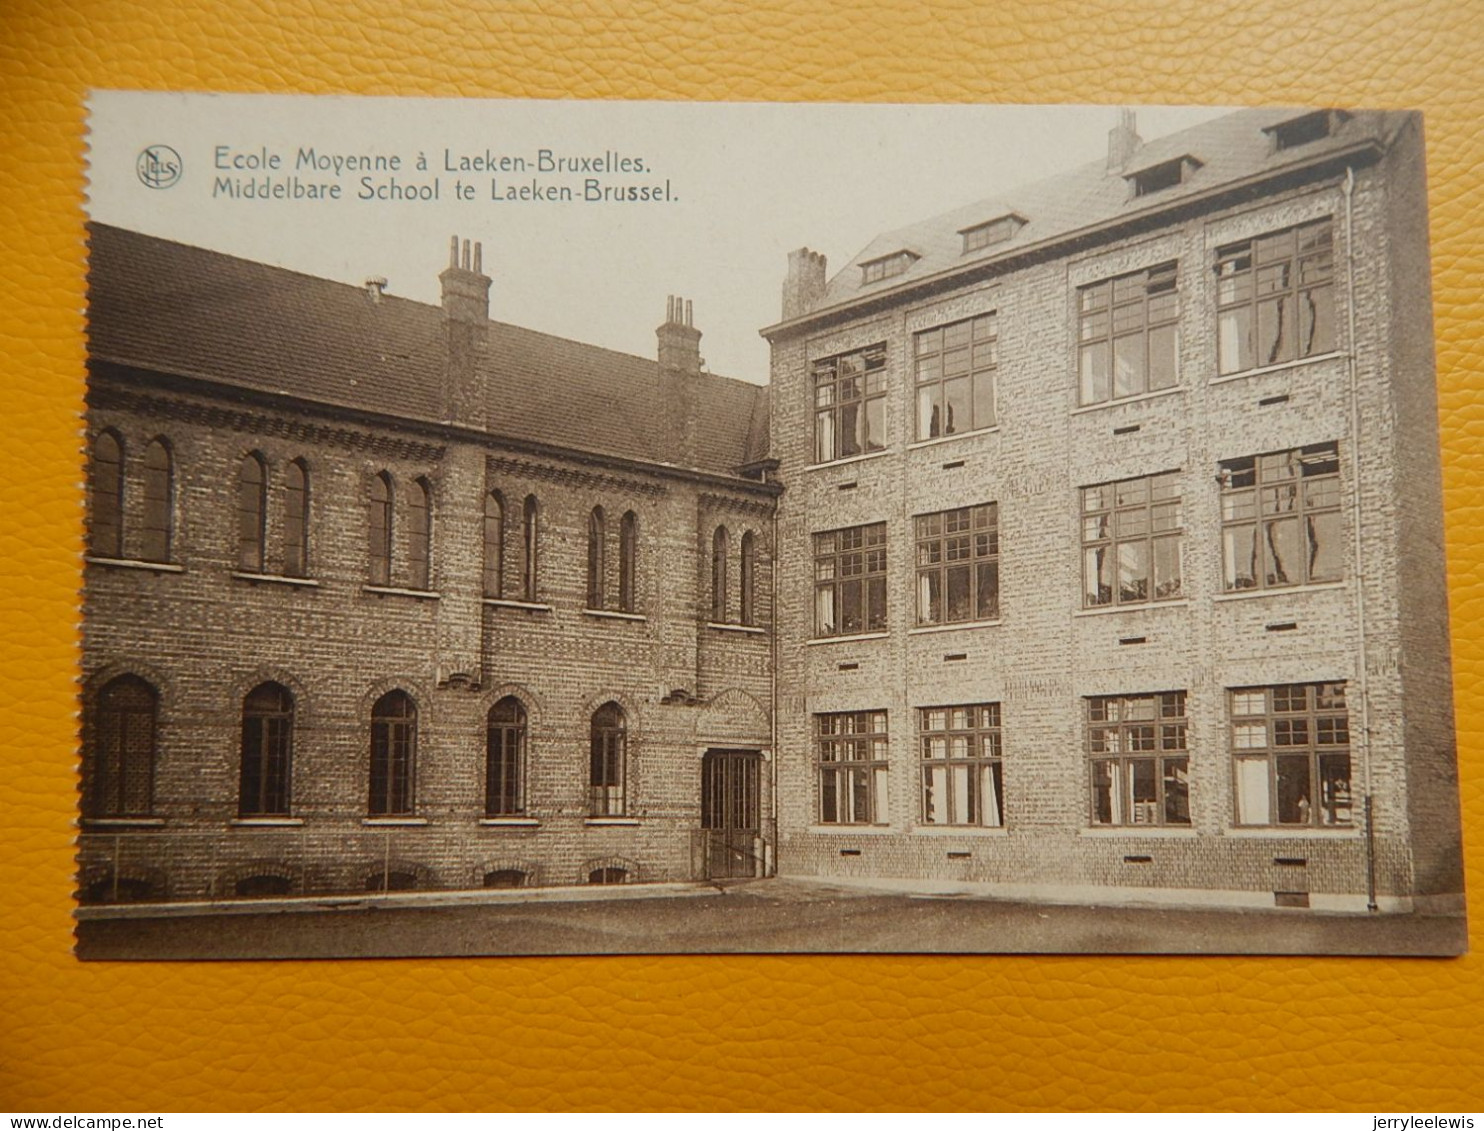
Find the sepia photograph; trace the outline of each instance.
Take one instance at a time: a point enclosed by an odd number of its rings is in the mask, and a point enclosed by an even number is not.
[[[82,605],[75,953],[88,960],[700,953],[1056,953],[1462,955],[1467,939],[1445,562],[1422,115],[1365,109],[494,102],[95,92],[90,101],[87,255],[86,551]]]

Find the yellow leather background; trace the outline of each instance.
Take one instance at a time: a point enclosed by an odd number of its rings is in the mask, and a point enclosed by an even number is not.
[[[64,3],[3,0],[0,4],[0,412],[0,953],[0,1109],[40,1110],[858,1107],[1460,1109],[1484,1108],[1484,957],[1443,960],[1119,958],[732,957],[80,965],[70,956],[74,632],[80,544],[78,423],[83,365],[83,99],[88,87],[610,98],[1298,103],[1419,107],[1427,112],[1440,380],[1469,886],[1484,899],[1484,625],[1484,361],[1478,339],[1484,314],[1484,6],[1477,0],[1063,0],[1059,3],[747,0],[626,4],[540,0],[427,3],[194,0]]]

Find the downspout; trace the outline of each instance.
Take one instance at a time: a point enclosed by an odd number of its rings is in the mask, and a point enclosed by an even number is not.
[[[1359,382],[1356,355],[1355,263],[1353,225],[1354,166],[1347,165],[1344,187],[1348,348],[1346,352],[1351,410],[1350,458],[1352,486],[1353,571],[1357,633],[1357,682],[1359,686],[1360,726],[1365,855],[1367,879],[1367,911],[1377,912],[1371,752],[1371,725],[1368,680],[1367,625],[1365,607],[1365,581],[1362,569],[1362,532],[1363,510],[1361,496],[1360,440],[1362,419],[1359,401]]]
[[[778,630],[779,614],[778,598],[779,586],[779,536],[778,509],[775,501],[771,516],[772,536],[770,562],[770,619],[771,635],[770,650],[772,661],[770,667],[770,721],[771,763],[770,779],[773,841],[771,859],[765,873],[774,876],[778,875],[778,857],[781,838],[779,812],[779,763],[780,759],[779,738],[779,634]]]

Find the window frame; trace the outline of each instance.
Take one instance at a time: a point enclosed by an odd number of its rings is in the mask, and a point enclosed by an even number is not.
[[[294,697],[287,687],[273,681],[267,681],[256,686],[244,696],[241,713],[241,739],[239,755],[238,817],[243,818],[290,817],[292,802],[292,757],[295,711]],[[261,694],[277,696],[278,705],[254,704],[253,699]]]
[[[814,625],[816,638],[846,637],[887,631],[889,610],[887,541],[887,524],[883,521],[813,534],[814,566]],[[855,623],[848,616],[842,591],[850,585],[859,585]],[[833,624],[826,624],[824,617],[826,602],[833,614]],[[859,558],[859,569],[849,570]]]
[[[238,463],[237,488],[237,568],[242,572],[262,574],[266,569],[268,467],[266,460],[260,452],[252,451],[245,454]]]
[[[1339,321],[1333,216],[1327,216],[1217,247],[1215,264],[1217,361],[1218,378],[1329,355],[1338,349]],[[1293,335],[1283,333],[1285,300],[1291,300],[1295,319],[1302,313],[1302,301],[1309,300],[1309,344],[1301,349],[1297,338],[1302,332],[1302,318]],[[1261,358],[1264,308],[1277,301],[1276,337],[1266,359]],[[1303,234],[1320,232],[1324,235],[1305,248]],[[1290,245],[1284,254],[1274,254],[1279,239]],[[1261,275],[1280,282],[1264,291]],[[1306,281],[1306,269],[1313,272]]]
[[[995,620],[999,618],[1000,555],[997,502],[988,502],[914,516],[916,587],[916,625],[920,627]],[[968,571],[968,612],[962,616],[949,615],[950,575],[961,568]],[[988,611],[982,609],[983,573],[990,571],[992,595]],[[939,615],[935,618],[929,615],[932,600],[931,581],[937,578]],[[961,540],[968,557],[950,559],[949,554]],[[949,531],[949,520],[968,523],[964,527]]]
[[[380,696],[371,708],[370,783],[368,798],[368,815],[373,818],[413,817],[416,811],[416,784],[418,705],[411,695],[400,689],[393,689]],[[405,708],[398,714],[390,714],[391,707]]]
[[[999,348],[998,311],[988,311],[978,315],[918,331],[913,334],[913,369],[914,443],[993,428],[998,424],[997,409]],[[968,388],[969,426],[957,429],[948,420],[952,405],[947,402],[949,386],[961,383]],[[962,371],[947,372],[949,357],[962,352],[965,367]],[[951,342],[951,336],[961,332],[965,335],[962,342]],[[925,401],[925,395],[931,395],[930,403]]]
[[[91,453],[90,480],[89,550],[96,556],[122,560],[125,552],[125,522],[126,447],[121,435],[111,427],[100,430],[94,437]],[[105,442],[112,447],[106,458],[102,448]]]
[[[862,277],[862,285],[867,285],[905,274],[920,257],[909,250],[903,249],[861,263]]]
[[[918,708],[918,724],[920,775],[920,821],[925,827],[1004,828],[1003,741],[1001,704],[995,702]],[[932,778],[941,769],[944,820],[934,819],[938,808]],[[960,741],[965,754],[953,755],[955,743]],[[986,787],[992,794],[992,806],[985,806]],[[968,796],[966,802],[960,806],[959,790]],[[942,715],[942,725],[934,725],[934,716]],[[962,812],[967,819],[956,820]],[[933,753],[940,746],[942,754]]]
[[[1079,408],[1093,408],[1180,388],[1181,311],[1179,261],[1174,259],[1077,287],[1077,393]],[[1137,386],[1120,393],[1119,345],[1138,339]],[[1168,333],[1170,368],[1168,380],[1156,385],[1151,360],[1153,338]],[[1097,394],[1099,378],[1092,371],[1100,350],[1103,360],[1102,395]]]
[[[484,494],[482,583],[485,597],[498,600],[504,598],[505,501],[502,493],[496,489],[491,489]]]
[[[608,701],[593,711],[590,718],[589,765],[589,816],[595,818],[624,818],[628,813],[627,747],[628,733],[626,713],[618,702]]]
[[[1228,689],[1229,747],[1232,760],[1234,828],[1303,828],[1348,829],[1356,828],[1347,680],[1269,685]],[[1282,820],[1284,804],[1283,762],[1304,759],[1304,785],[1307,791],[1293,805],[1306,816],[1300,820]],[[1250,783],[1243,773],[1242,763],[1265,763],[1264,785],[1267,818],[1264,822],[1244,819]],[[1344,759],[1343,778],[1335,780],[1342,791],[1326,801],[1325,761]],[[1257,694],[1263,697],[1262,711],[1239,710],[1244,696],[1249,704]],[[1303,691],[1303,705],[1295,710],[1280,710],[1280,701],[1292,705],[1294,691]],[[1247,744],[1255,727],[1264,730],[1261,744]],[[1301,729],[1303,741],[1279,742],[1281,732],[1295,737]],[[1343,741],[1322,743],[1319,736],[1326,730]],[[1326,696],[1332,701],[1330,706],[1320,705]],[[1333,812],[1336,819],[1325,820],[1325,814]],[[1318,793],[1319,805],[1308,799]],[[1347,815],[1344,820],[1337,817],[1342,809]]]
[[[527,602],[536,602],[538,590],[540,509],[536,494],[527,494],[522,505],[522,598]]]
[[[619,536],[619,568],[618,593],[619,611],[632,614],[637,611],[638,526],[638,519],[634,511],[628,509],[621,518]]]
[[[1025,218],[1015,213],[1006,214],[959,230],[963,242],[960,254],[968,254],[1012,239],[1026,222]]]
[[[1189,729],[1187,691],[1176,690],[1123,695],[1091,696],[1084,698],[1084,740],[1089,773],[1089,824],[1095,828],[1191,828]],[[1154,798],[1142,801],[1134,794],[1139,784],[1134,763],[1150,763]],[[1169,765],[1183,762],[1183,820],[1179,818],[1179,792],[1173,802],[1177,816],[1172,818],[1169,784],[1175,778]],[[1102,819],[1100,804],[1100,765],[1117,767],[1107,781],[1107,820]],[[1148,717],[1130,716],[1129,705],[1148,701],[1152,709]],[[1118,736],[1112,748],[1099,749],[1099,741],[1111,733]],[[1140,819],[1141,806],[1151,807],[1141,810],[1155,819]],[[1149,730],[1147,737],[1134,732]]]
[[[150,818],[154,815],[156,774],[159,740],[160,693],[149,681],[133,673],[124,673],[109,680],[93,695],[92,721],[83,797],[83,817],[90,819]],[[134,703],[113,703],[113,699],[133,693],[140,695]],[[134,735],[141,735],[144,741],[131,749]],[[131,799],[143,798],[142,804],[130,804]]]
[[[818,359],[810,364],[810,384],[814,422],[814,463],[827,464],[885,450],[887,393],[886,367],[887,351],[885,341]],[[871,416],[879,416],[880,437],[872,436]],[[853,420],[850,443],[851,449],[847,451],[845,423]]]
[[[1079,488],[1079,528],[1082,563],[1082,609],[1087,610],[1141,606],[1186,599],[1184,556],[1186,532],[1181,472],[1177,469]],[[1146,595],[1123,598],[1123,547],[1143,547],[1143,582]],[[1174,542],[1175,590],[1159,594],[1159,544]],[[1108,553],[1109,586],[1107,600],[1089,599],[1102,593],[1101,559],[1093,556]],[[1130,489],[1142,483],[1142,498],[1120,503],[1120,489]],[[1089,584],[1093,575],[1099,582],[1096,595]],[[1161,499],[1155,495],[1160,488],[1173,491]],[[1125,522],[1135,528],[1126,533],[1120,531]],[[1133,516],[1143,513],[1142,530]],[[1099,492],[1097,505],[1092,505],[1093,492]]]
[[[879,826],[889,824],[889,783],[890,749],[888,711],[884,708],[842,712],[815,713],[812,729],[817,788],[817,815],[821,826]],[[866,756],[840,757],[841,752]]]
[[[730,535],[726,525],[718,525],[713,532],[711,554],[710,619],[712,623],[723,624],[728,623],[729,594],[728,589],[728,558],[730,551]]]
[[[394,556],[395,505],[395,487],[390,471],[382,470],[371,477],[368,496],[368,577],[372,585],[391,585]]]
[[[284,495],[284,552],[283,569],[285,577],[308,578],[310,566],[310,474],[306,460],[300,457],[290,460],[285,466]]]
[[[526,769],[528,760],[529,716],[525,706],[517,696],[505,695],[491,706],[486,716],[485,818],[519,817],[526,813]],[[497,713],[508,706],[513,708],[510,717],[497,718]]]
[[[413,480],[408,496],[408,551],[407,572],[409,588],[420,591],[432,590],[434,521],[433,491],[431,483],[426,477],[419,476]]]
[[[739,609],[739,623],[746,627],[755,627],[757,622],[756,593],[756,574],[757,556],[755,531],[749,530],[744,531],[740,544]]]
[[[587,532],[586,555],[586,609],[598,611],[604,610],[606,601],[606,535],[604,510],[601,506],[594,506],[589,514]]]
[[[1343,582],[1346,578],[1345,488],[1338,440],[1219,461],[1221,533],[1222,592],[1227,594],[1289,589]],[[1269,554],[1276,555],[1276,547],[1270,528],[1292,521],[1307,541],[1296,555],[1302,565],[1303,579],[1296,581],[1268,581]],[[1313,571],[1320,558],[1317,519],[1325,520],[1335,542],[1335,574],[1314,577]],[[1240,548],[1233,532],[1252,528],[1251,585],[1239,584],[1233,567]],[[1291,475],[1272,475],[1278,459],[1286,459],[1296,472]],[[1303,470],[1306,460],[1309,466],[1330,466],[1309,476]],[[1240,500],[1250,494],[1251,507],[1241,507]],[[1269,509],[1287,502],[1290,510]],[[1272,564],[1281,569],[1284,563],[1276,561]],[[1290,492],[1286,499],[1282,493],[1286,487]],[[1250,473],[1250,483],[1243,480]]]

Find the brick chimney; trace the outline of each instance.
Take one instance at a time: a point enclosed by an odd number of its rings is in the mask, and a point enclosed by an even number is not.
[[[1108,149],[1107,172],[1112,173],[1121,172],[1143,143],[1136,129],[1136,120],[1134,111],[1128,107],[1119,110],[1118,124],[1108,133]]]
[[[702,359],[699,350],[699,344],[702,334],[692,326],[692,302],[673,295],[668,297],[666,321],[656,329],[658,361],[662,368],[695,375],[700,373]]]
[[[785,321],[807,313],[819,304],[825,295],[827,260],[823,254],[814,252],[806,247],[789,252],[787,273],[782,290],[782,316]]]
[[[447,335],[447,355],[445,381],[445,414],[449,422],[477,427],[485,427],[485,398],[482,380],[482,362],[488,333],[490,278],[482,274],[482,245],[465,240],[461,243],[456,235],[451,238],[449,265],[439,276],[442,287],[442,306]]]

